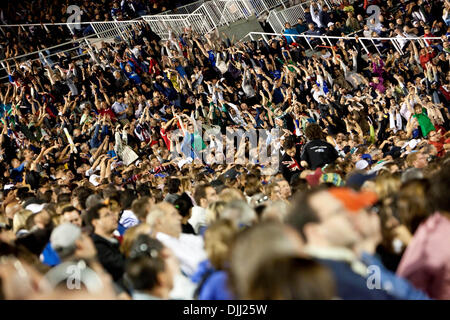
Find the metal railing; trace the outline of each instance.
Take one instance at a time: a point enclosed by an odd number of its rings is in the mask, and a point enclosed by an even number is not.
[[[274,8],[282,6],[286,9],[286,4],[290,0],[215,0],[207,1],[201,0],[176,9],[176,15],[172,11],[168,11],[155,15],[147,15],[133,20],[121,21],[76,22],[70,23],[41,23],[19,24],[0,25],[0,32],[4,32],[11,28],[20,28],[24,30],[28,28],[40,27],[45,29],[49,34],[51,29],[55,27],[66,26],[69,30],[68,35],[73,34],[74,26],[78,25],[82,26],[84,32],[93,32],[98,36],[101,34],[103,38],[126,38],[128,33],[136,23],[139,23],[139,19],[145,20],[150,26],[154,32],[164,39],[167,39],[169,33],[168,29],[170,28],[175,31],[179,32],[188,27],[197,32],[202,34],[210,32],[216,28],[241,20],[247,19],[253,15],[257,16]]]
[[[118,37],[123,39],[125,38],[129,38],[128,33],[132,31],[133,27],[138,25],[142,22],[138,20],[131,20],[127,21],[119,21],[107,22],[96,24],[91,25],[96,35],[100,38],[116,38]]]
[[[172,10],[168,10],[163,12],[157,15],[165,15],[184,14],[189,14],[193,12],[201,6],[207,0],[200,0],[189,4],[183,5],[185,6],[178,7]]]
[[[180,33],[186,28],[190,28],[191,30],[200,34],[208,34],[216,28],[241,20],[247,19],[255,13],[248,4],[248,0],[212,0],[201,4],[196,10],[189,14],[164,14],[149,16],[142,16],[142,19],[148,23],[153,31],[163,39],[167,39],[169,35],[169,28],[175,32]]]
[[[240,41],[244,41],[245,39],[252,40],[264,39],[268,43],[270,38],[285,37],[286,39],[290,38],[294,42],[300,38],[305,40],[313,51],[315,48],[310,42],[315,39],[321,40],[323,46],[327,46],[331,47],[334,46],[334,41],[343,39],[347,41],[351,40],[360,42],[367,55],[368,54],[377,52],[381,54],[377,44],[381,42],[389,42],[393,49],[394,49],[402,55],[405,54],[403,49],[404,45],[401,44],[400,41],[417,41],[421,47],[425,46],[426,40],[439,40],[443,42],[446,41],[440,37],[413,37],[403,38],[397,37],[393,38],[383,37],[360,37],[355,33],[345,36],[336,36],[318,35],[296,34],[270,33],[254,32],[250,32]],[[360,30],[356,33],[362,32]]]
[[[177,33],[182,33],[184,29],[190,27],[194,30],[198,32],[203,32],[207,33],[213,25],[209,18],[201,13],[193,13],[188,15],[184,14],[176,15],[152,16],[143,16],[144,21],[149,24],[152,31],[159,35],[163,39],[167,39],[169,36],[169,31],[171,30]]]
[[[312,0],[308,0],[293,6],[279,10],[271,10],[267,19],[267,21],[272,28],[276,33],[282,32],[285,28],[285,23],[288,22],[292,25],[297,24],[299,18],[305,20],[305,9],[310,6],[311,3],[317,2]],[[331,10],[331,5],[328,0],[324,2]]]
[[[241,20],[247,19],[254,13],[248,5],[247,1],[237,0],[215,0],[204,4],[209,10],[216,25],[219,26],[232,23]]]
[[[249,6],[256,16],[258,16],[265,12],[269,12],[271,10],[281,6],[286,9],[286,6],[289,2],[289,0],[247,0]]]

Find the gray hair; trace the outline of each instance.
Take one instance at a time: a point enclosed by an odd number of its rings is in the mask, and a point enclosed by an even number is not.
[[[275,202],[270,202],[263,211],[262,214],[262,220],[268,220],[273,219],[281,221],[279,222],[284,222],[285,217],[287,216],[291,208],[291,206],[288,202],[282,201],[273,201]]]
[[[402,184],[415,179],[420,179],[424,178],[423,171],[417,168],[409,168],[404,172],[402,173],[401,180]]]
[[[244,225],[249,226],[253,224],[257,219],[256,213],[249,205],[249,204],[242,200],[237,200],[229,203],[224,209],[220,215],[220,219],[228,219],[234,222],[238,225]]]

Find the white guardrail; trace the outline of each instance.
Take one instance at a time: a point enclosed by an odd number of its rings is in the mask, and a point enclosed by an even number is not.
[[[151,27],[154,32],[164,39],[168,39],[169,28],[176,32],[181,32],[186,28],[190,28],[195,32],[202,34],[208,33],[219,27],[241,20],[247,19],[253,15],[257,16],[264,12],[279,6],[284,6],[288,0],[212,0],[200,4],[198,3],[188,8],[184,8],[186,11],[199,5],[196,9],[188,14],[171,14],[165,13],[157,15],[147,16],[141,16]]]
[[[180,7],[178,7],[172,10],[168,10],[163,12],[157,15],[165,15],[184,14],[189,14],[193,12],[204,3],[207,1],[205,0],[200,0]]]
[[[285,23],[288,22],[292,25],[297,24],[299,18],[305,20],[305,9],[310,6],[310,4],[317,1],[308,0],[303,2],[302,2],[293,6],[279,10],[271,10],[267,19],[267,21],[272,28],[276,33],[281,33],[284,29]],[[330,1],[326,0],[325,4],[331,9]]]
[[[356,34],[361,32],[362,30],[344,37],[340,36],[315,35],[301,34],[266,33],[258,32],[250,32],[240,41],[245,41],[245,39],[254,41],[255,40],[263,39],[268,43],[270,38],[284,37],[289,38],[293,41],[295,41],[300,38],[305,40],[313,51],[315,49],[311,43],[313,40],[317,39],[321,41],[323,46],[330,47],[336,45],[332,43],[342,39],[347,41],[351,40],[360,42],[363,48],[367,54],[376,52],[381,53],[378,49],[380,42],[390,42],[393,48],[402,55],[404,54],[402,42],[406,43],[408,41],[417,41],[421,47],[428,46],[427,40],[434,40],[447,41],[440,37],[397,37],[393,38],[381,37],[360,37]]]

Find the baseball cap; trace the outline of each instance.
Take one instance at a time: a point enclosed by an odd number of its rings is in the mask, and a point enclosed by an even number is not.
[[[362,154],[361,158],[364,160],[366,160],[370,165],[373,161],[372,162],[372,157],[371,155],[366,153],[367,154]]]
[[[254,195],[250,198],[250,199],[249,203],[252,208],[255,208],[263,204],[264,202],[269,201],[269,200],[268,196],[263,194],[264,193],[259,193]]]
[[[227,172],[224,173],[223,177],[226,178],[236,179],[239,174],[241,174],[234,168],[229,169]]]
[[[371,174],[364,174],[357,172],[351,174],[350,175],[346,180],[346,187],[352,188],[356,190],[359,190],[363,184],[367,181],[372,179],[375,178],[377,173],[375,172]]]
[[[181,169],[185,164],[189,164],[192,163],[193,159],[191,157],[187,157],[189,158],[181,159],[178,163],[178,167]]]
[[[330,188],[329,191],[335,198],[342,202],[346,209],[352,212],[356,212],[364,208],[368,208],[377,202],[377,196],[374,192],[368,191],[362,191],[358,192],[353,190],[349,188]]]
[[[365,160],[358,160],[360,161],[356,162],[355,167],[358,170],[362,170],[366,169],[369,165],[369,163]]]
[[[51,234],[50,239],[51,246],[58,254],[62,258],[71,254],[75,251],[75,243],[80,237],[81,233],[81,229],[77,226],[70,223],[63,223],[54,229]]]

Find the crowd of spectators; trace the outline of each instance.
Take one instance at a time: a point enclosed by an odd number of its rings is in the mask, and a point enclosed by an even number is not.
[[[143,23],[123,41],[103,43],[99,50],[78,59],[63,53],[49,60],[5,61],[9,81],[0,87],[0,204],[0,297],[7,299],[239,299],[450,299],[449,249],[450,225],[449,106],[450,98],[449,75],[448,1],[399,1],[394,7],[391,1],[378,1],[382,16],[375,32],[402,40],[402,53],[388,40],[366,54],[360,39],[339,39],[330,47],[315,41],[312,51],[306,40],[295,36],[306,28],[313,34],[351,32],[361,28],[359,15],[366,16],[361,8],[372,2],[356,1],[329,10],[322,4],[310,7],[311,19],[287,28],[293,36],[241,42],[215,32],[201,36],[187,28],[163,41]],[[224,146],[236,143],[226,133],[230,131],[250,133],[258,129],[259,142],[256,146],[244,140],[230,156]],[[252,160],[266,148],[280,157],[276,167]],[[409,40],[405,32],[439,39]]]

